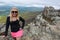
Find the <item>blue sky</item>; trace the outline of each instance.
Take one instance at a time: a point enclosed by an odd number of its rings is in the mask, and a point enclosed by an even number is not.
[[[59,9],[60,7],[60,0],[0,0],[0,5],[8,5],[12,6],[10,5],[16,6],[20,6],[33,7],[41,7],[48,6],[52,6],[56,8],[57,9]]]

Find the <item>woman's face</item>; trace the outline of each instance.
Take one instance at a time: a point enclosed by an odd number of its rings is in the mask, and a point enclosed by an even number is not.
[[[18,12],[17,8],[12,8],[11,12],[13,17],[16,17],[18,14]]]

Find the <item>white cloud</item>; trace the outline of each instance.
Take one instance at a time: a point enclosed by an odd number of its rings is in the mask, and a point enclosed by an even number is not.
[[[6,3],[2,3],[1,1],[0,6],[8,5]]]
[[[33,6],[37,7],[44,6],[54,6],[56,8],[60,8],[60,0],[0,0],[0,2],[3,2],[7,4],[15,5],[20,6],[18,5],[30,7]],[[4,5],[2,4],[0,3],[0,5]]]

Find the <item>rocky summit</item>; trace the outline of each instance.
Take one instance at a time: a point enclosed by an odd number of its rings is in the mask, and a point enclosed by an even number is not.
[[[54,17],[55,20],[53,20],[53,21],[51,20],[53,17],[51,17],[52,18],[48,17],[48,15],[46,16],[43,15],[43,12],[36,16],[36,18],[34,19],[34,21],[24,27],[24,35],[22,36],[21,40],[60,40],[60,20],[59,19],[60,19],[60,17],[58,15],[55,16]],[[14,40],[11,38],[11,36],[10,36],[10,29],[9,29],[8,38],[9,38],[9,40]],[[50,9],[51,8],[51,11],[52,9],[55,9],[51,7],[48,7]],[[0,40],[3,40],[3,38],[0,37]],[[50,21],[47,20],[50,18]],[[1,31],[5,31],[1,29]],[[51,23],[50,21],[52,21]],[[51,13],[50,16],[52,13]],[[58,12],[58,13],[60,13]],[[54,23],[56,23],[54,24]],[[45,10],[45,9],[44,9]],[[45,18],[44,17],[45,17]],[[47,17],[48,17],[48,18]],[[47,18],[47,19],[46,18]],[[58,21],[59,20],[59,21]],[[53,23],[53,24],[52,24]]]
[[[22,40],[60,40],[60,34],[59,23],[55,25],[48,24],[50,23],[48,22],[44,19],[43,18],[41,15],[41,14],[37,16],[34,22],[33,22],[29,24],[27,24],[29,25],[25,27],[24,32],[24,37],[23,35]]]

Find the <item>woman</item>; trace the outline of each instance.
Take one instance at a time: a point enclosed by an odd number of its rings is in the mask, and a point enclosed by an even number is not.
[[[13,7],[10,12],[10,14],[7,18],[6,23],[5,36],[6,37],[8,33],[8,29],[10,24],[11,30],[11,35],[13,38],[17,38],[14,40],[20,40],[20,39],[23,35],[23,30],[25,22],[25,20],[21,17],[20,17],[18,13],[19,13],[17,8]],[[20,21],[22,21],[22,26],[20,25]]]

